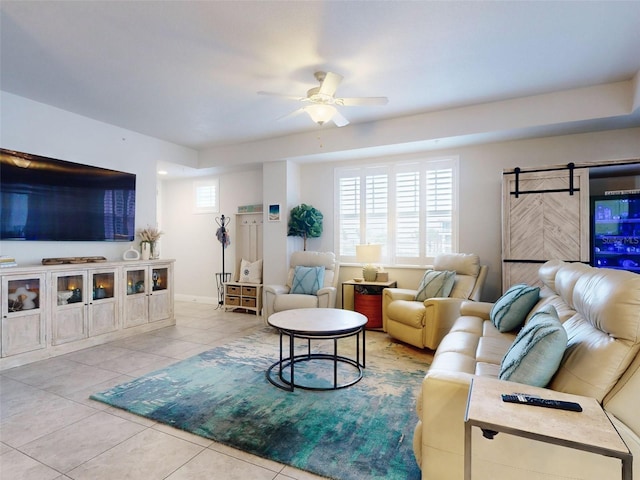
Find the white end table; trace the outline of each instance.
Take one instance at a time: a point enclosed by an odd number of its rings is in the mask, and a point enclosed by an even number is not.
[[[622,459],[622,480],[632,480],[632,455],[596,399],[559,392],[491,378],[475,376],[471,383],[465,417],[465,435],[464,466],[465,480],[471,480],[471,466],[472,454],[471,427],[478,427],[488,432],[489,436],[498,432],[571,448],[606,456]],[[515,392],[555,400],[575,402],[580,404],[584,411],[576,412],[502,402],[501,394],[511,394]],[[541,422],[540,417],[544,417],[545,421]]]

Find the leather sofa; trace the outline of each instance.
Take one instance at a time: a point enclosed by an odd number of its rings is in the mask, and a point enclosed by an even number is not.
[[[264,296],[264,317],[265,321],[274,313],[281,311],[299,308],[335,308],[337,293],[337,287],[339,275],[339,264],[333,252],[298,251],[291,254],[290,265],[286,282],[280,285],[272,284],[263,286]],[[295,270],[295,266],[314,267],[324,267],[324,277],[322,286],[315,295],[307,294],[291,293]]]
[[[420,348],[427,348],[435,350],[444,336],[449,330],[458,316],[461,303],[465,300],[479,301],[487,275],[488,267],[480,264],[479,257],[474,254],[441,254],[435,257],[433,266],[426,267],[433,270],[442,271],[456,271],[454,286],[448,298],[429,298],[423,301],[415,301],[417,290],[400,288],[388,288],[383,290],[382,309],[383,330],[392,337]]]
[[[568,344],[561,362],[547,389],[596,398],[636,459],[633,466],[634,477],[640,478],[640,418],[638,410],[640,396],[640,275],[619,270],[599,269],[576,263],[566,263],[555,260],[543,264],[538,271],[542,283],[539,299],[529,314],[529,318],[542,307],[550,304],[555,307],[568,337]],[[498,377],[502,358],[516,336],[516,332],[500,333],[489,319],[492,304],[481,302],[466,302],[461,305],[460,315],[435,352],[433,361],[422,383],[416,405],[419,419],[414,432],[414,453],[422,472],[422,478],[430,480],[463,480],[464,419],[470,381],[475,376]],[[621,460],[499,433],[493,440],[484,439],[479,429],[473,429],[473,479],[478,480],[520,479],[529,480],[575,479],[610,480],[621,478]],[[545,422],[545,408],[539,408],[540,422]]]

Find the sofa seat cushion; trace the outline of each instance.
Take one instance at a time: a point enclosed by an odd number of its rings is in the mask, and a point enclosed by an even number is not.
[[[498,364],[491,363],[477,362],[476,365],[475,375],[494,378],[499,378],[500,369],[500,365]]]
[[[492,364],[500,366],[503,358],[512,345],[517,335],[513,334],[514,335],[505,335],[502,337],[482,337],[479,339],[478,346],[476,353],[476,360],[480,362]]]
[[[456,332],[451,332],[445,336],[439,345],[434,359],[443,353],[448,353],[452,352],[462,354],[474,359],[476,354],[480,337],[472,333],[458,331]]]
[[[422,328],[424,324],[425,308],[423,303],[410,300],[397,300],[392,302],[388,305],[387,312],[388,317],[397,322],[416,328]]]
[[[443,352],[435,357],[429,369],[429,374],[435,373],[439,371],[474,374],[476,370],[476,364],[475,357],[456,352]]]
[[[293,309],[304,308],[317,308],[318,304],[318,297],[314,295],[294,294],[289,294],[285,295],[278,295],[274,302],[274,311],[276,312]]]
[[[475,316],[462,316],[457,318],[450,330],[450,332],[465,332],[473,334],[477,336],[481,336],[483,332],[483,325],[484,321],[480,318]]]

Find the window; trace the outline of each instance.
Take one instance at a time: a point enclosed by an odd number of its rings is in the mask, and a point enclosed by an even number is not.
[[[215,213],[219,211],[219,179],[213,179],[211,180],[194,182],[194,213]]]
[[[457,251],[457,158],[407,162],[336,169],[336,245],[342,262],[355,262],[355,245],[367,243],[379,243],[383,245],[383,255],[385,263],[404,265],[423,265],[431,263],[433,257],[439,253],[449,253]]]

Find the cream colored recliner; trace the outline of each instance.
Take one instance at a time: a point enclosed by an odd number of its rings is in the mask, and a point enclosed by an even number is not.
[[[424,301],[415,301],[417,290],[396,288],[388,288],[383,291],[382,313],[383,325],[383,330],[392,337],[420,348],[436,349],[442,339],[448,332],[459,314],[461,303],[466,300],[479,301],[487,275],[488,267],[480,264],[478,255],[473,254],[442,254],[435,257],[433,266],[427,268],[442,271],[447,270],[456,272],[455,281],[452,292],[448,298],[431,298]]]
[[[298,251],[291,254],[290,267],[285,285],[264,285],[264,317],[265,321],[274,313],[281,311],[299,308],[334,308],[336,303],[337,288],[339,272],[339,265],[333,252]],[[325,270],[323,287],[318,290],[316,295],[294,294],[289,293],[291,289],[296,265],[310,267],[323,266]]]

